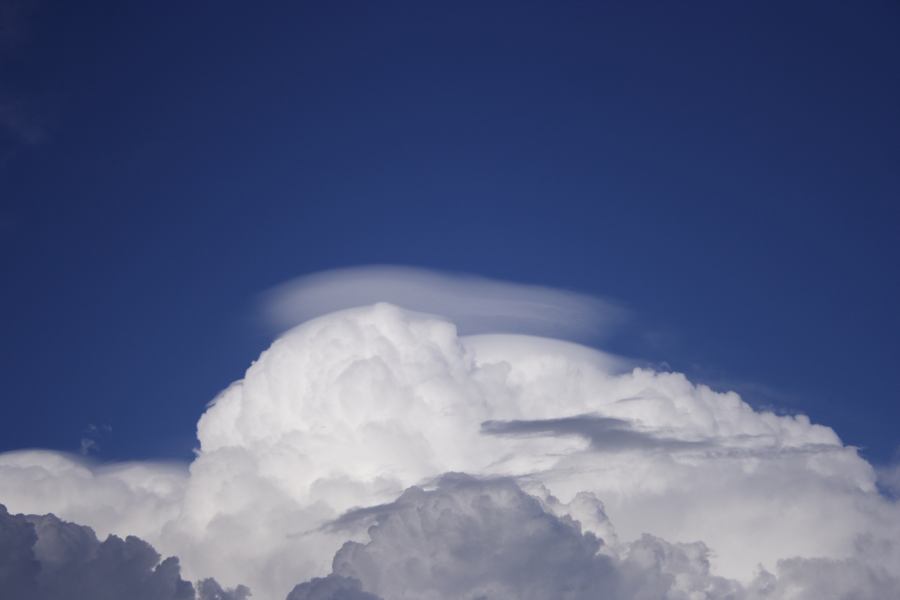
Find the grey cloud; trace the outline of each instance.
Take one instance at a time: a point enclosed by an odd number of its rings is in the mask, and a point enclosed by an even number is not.
[[[135,600],[192,600],[195,591],[190,583],[181,579],[178,560],[171,557],[160,562],[160,557],[150,545],[136,537],[129,536],[124,540],[113,535],[100,543],[90,528],[60,521],[54,516],[10,515],[3,506],[0,511],[3,529],[16,531],[11,543],[4,544],[2,563],[15,565],[5,571],[0,583],[3,597],[49,600],[80,598],[95,600],[115,600],[126,597]]]
[[[554,598],[589,598],[592,590],[598,591],[609,587],[615,574],[610,559],[596,554],[602,543],[592,535],[583,536],[574,522],[559,519],[547,513],[536,499],[524,493],[511,481],[481,482],[456,477],[442,481],[436,490],[427,492],[420,488],[410,488],[397,501],[396,510],[389,512],[370,529],[371,543],[347,542],[336,555],[333,564],[335,574],[358,579],[365,589],[388,599],[413,598],[519,598],[523,600]]]
[[[648,536],[631,546],[624,558],[617,558],[596,535],[583,532],[579,523],[566,515],[557,516],[547,511],[539,499],[523,492],[514,481],[506,479],[479,480],[460,475],[443,477],[431,492],[417,487],[409,488],[393,505],[364,516],[376,515],[368,543],[347,542],[334,557],[332,579],[314,580],[296,588],[309,595],[291,595],[288,600],[307,598],[339,598],[335,596],[313,596],[310,591],[329,585],[350,585],[357,592],[353,579],[361,584],[361,589],[388,600],[459,600],[516,598],[522,600],[565,599],[569,600],[626,599],[679,600],[704,590],[719,594],[716,599],[736,598],[737,584],[710,576],[706,549],[702,544],[674,545]]]
[[[33,526],[22,518],[10,517],[5,507],[0,504],[0,596],[12,598],[26,598],[31,595],[38,575],[40,571],[40,564],[35,557],[32,549],[37,539]]]
[[[404,497],[401,495],[400,500],[388,503],[351,509],[325,524],[321,529],[332,532],[343,531],[347,532],[363,530],[374,524],[384,520],[393,513],[404,510],[407,505],[400,501]],[[477,476],[456,472],[448,472],[440,476],[426,480],[420,486],[424,488],[451,485],[457,489],[468,487],[476,487],[487,484],[514,483],[514,479],[507,477],[493,477]],[[412,493],[420,487],[408,489],[407,493]]]
[[[195,600],[194,586],[181,578],[179,560],[173,556],[163,560],[150,544],[134,536],[123,539],[112,535],[100,542],[91,528],[62,521],[53,515],[12,515],[0,504],[0,597],[33,600],[69,600],[73,598],[96,600]],[[245,600],[250,592],[243,587],[226,591],[213,582],[201,584],[201,600]]]
[[[618,543],[609,524],[610,544],[587,531],[566,510],[566,506],[551,496],[542,500],[523,491],[514,481],[507,479],[480,480],[457,474],[440,478],[433,490],[411,487],[393,503],[354,513],[355,518],[374,520],[367,543],[347,541],[334,557],[332,574],[296,586],[286,600],[548,600],[694,600],[879,600],[895,597],[900,581],[876,561],[876,555],[895,551],[862,539],[854,557],[844,560],[794,558],[779,562],[774,574],[763,570],[748,584],[714,575],[710,566],[710,551],[702,542],[674,543],[646,534],[631,543]]]
[[[263,295],[262,308],[266,319],[279,329],[285,329],[315,317],[338,310],[381,302],[392,303],[414,311],[439,315],[454,321],[462,334],[489,333],[518,333],[577,339],[594,337],[604,334],[627,318],[628,310],[610,301],[566,290],[495,280],[469,275],[445,273],[413,267],[378,265],[331,270],[301,277],[278,286]]]
[[[591,450],[605,452],[628,451],[640,450],[644,451],[689,452],[698,453],[707,458],[757,458],[796,454],[818,454],[843,451],[843,446],[836,444],[808,444],[788,447],[779,445],[771,436],[731,435],[729,445],[715,439],[682,439],[671,437],[660,431],[642,430],[630,421],[591,414],[583,414],[564,418],[535,420],[485,421],[481,426],[482,433],[493,435],[524,436],[578,436],[590,441]]]
[[[764,571],[750,587],[749,596],[754,599],[791,600],[882,600],[890,598],[897,598],[900,590],[900,579],[880,566],[866,563],[856,558],[841,560],[818,558],[808,559],[795,558],[779,561],[776,570],[777,576]]]
[[[337,531],[357,529],[363,524],[374,522],[385,517],[392,512],[400,509],[397,502],[391,503],[352,509],[344,513],[337,518],[325,524],[322,529],[326,531]]]
[[[701,542],[673,543],[647,534],[632,542],[620,543],[599,502],[582,494],[566,505],[544,492],[535,497],[523,491],[512,478],[478,479],[461,474],[448,474],[436,480],[432,488],[411,487],[392,503],[351,511],[337,520],[349,528],[370,522],[368,543],[347,541],[333,558],[332,574],[298,584],[285,600],[547,600],[695,600],[881,600],[894,597],[900,581],[882,557],[896,554],[897,548],[890,540],[861,539],[848,559],[795,558],[779,561],[774,573],[763,571],[747,585],[712,574],[709,549]],[[54,516],[11,515],[0,504],[0,598],[47,600],[82,598],[93,600],[247,600],[251,594],[244,585],[227,591],[211,578],[200,582],[196,589],[181,577],[177,557],[163,560],[149,544],[135,537],[110,536],[101,543],[90,528],[62,521]],[[580,520],[602,533],[604,539],[584,529]]]
[[[251,596],[250,590],[246,586],[240,585],[233,589],[223,589],[216,580],[210,578],[199,581],[197,588],[197,600],[245,600]]]
[[[640,431],[629,421],[589,414],[585,414],[565,418],[534,420],[485,421],[481,427],[483,433],[495,435],[534,436],[549,436],[572,435],[581,437],[589,440],[593,449],[601,451],[650,450],[696,450],[713,447],[711,443],[706,441],[682,440],[665,436],[657,432]]]
[[[383,600],[377,596],[362,590],[360,582],[354,579],[332,574],[324,578],[315,578],[310,581],[297,585],[289,594],[286,600]]]

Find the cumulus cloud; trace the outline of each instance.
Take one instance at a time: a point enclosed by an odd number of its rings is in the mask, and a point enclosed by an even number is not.
[[[454,322],[463,334],[490,333],[517,333],[579,339],[593,338],[606,333],[626,319],[629,311],[614,302],[566,290],[495,280],[476,276],[441,272],[405,266],[381,265],[338,269],[301,277],[275,287],[263,295],[263,310],[268,320],[277,327],[285,329],[319,316],[339,310],[385,302],[395,304],[415,311],[442,316]]]
[[[56,452],[26,451],[0,455],[0,499],[16,512],[49,512],[92,527],[101,534],[140,535],[166,555],[179,555],[187,580],[213,576],[226,587],[248,584],[256,599],[281,599],[294,589],[295,598],[360,598],[401,593],[375,581],[380,571],[406,573],[385,554],[418,506],[450,505],[447,519],[462,523],[471,548],[508,539],[526,545],[514,532],[495,540],[477,529],[531,522],[538,540],[562,532],[564,537],[544,540],[581,566],[571,573],[551,555],[539,558],[525,547],[498,566],[506,575],[484,573],[449,549],[453,538],[426,541],[446,565],[431,564],[433,578],[470,569],[484,590],[519,590],[513,574],[547,576],[542,589],[550,593],[565,571],[578,586],[602,576],[625,591],[634,579],[649,578],[645,563],[659,561],[657,585],[680,598],[715,598],[721,585],[740,585],[743,591],[791,599],[792,574],[802,579],[822,565],[834,565],[828,576],[851,582],[863,578],[878,590],[900,572],[900,558],[891,540],[900,537],[900,508],[878,491],[876,471],[830,429],[805,418],[755,410],[734,394],[691,383],[683,374],[628,368],[603,353],[573,343],[521,335],[461,335],[452,321],[382,303],[323,315],[285,333],[209,406],[198,422],[198,454],[188,468],[148,463],[102,466]],[[445,472],[464,472],[492,482],[477,494],[463,483],[427,485]],[[486,494],[485,515],[452,512]],[[443,523],[434,522],[433,535],[441,535]]]
[[[197,600],[245,600],[252,595],[249,589],[243,585],[239,585],[232,589],[223,589],[215,579],[208,578],[199,582],[197,588]]]
[[[820,558],[816,559],[794,558],[778,561],[776,575],[765,572],[754,582],[749,591],[749,598],[780,600],[876,600],[895,597],[900,587],[900,580],[895,571],[890,571],[876,561],[873,565],[857,558],[839,560]]]
[[[332,574],[323,578],[317,578],[296,586],[289,594],[286,600],[382,600],[377,596],[362,590],[360,582],[355,579]]]
[[[102,465],[80,456],[41,450],[23,450],[0,454],[0,500],[14,511],[33,513],[54,513],[70,521],[89,524],[102,538],[113,533],[121,536],[132,534],[148,539],[157,537],[164,526],[179,514],[188,478],[187,467],[171,463],[136,462]]]
[[[240,585],[233,589],[223,589],[215,579],[209,578],[199,582],[196,595],[194,586],[181,578],[179,561],[176,556],[163,559],[151,545],[135,536],[128,536],[124,539],[111,535],[100,542],[91,528],[61,520],[53,514],[39,515],[10,515],[5,506],[0,503],[0,597],[26,600],[60,600],[74,598],[97,600],[210,600],[245,600],[251,596],[248,587]]]
[[[508,480],[481,482],[460,476],[442,480],[438,489],[432,492],[412,487],[397,500],[395,509],[385,513],[369,531],[369,543],[348,542],[334,557],[334,574],[360,581],[363,587],[384,598],[515,598],[536,600],[550,598],[586,598],[605,593],[617,586],[615,570],[609,557],[598,553],[602,541],[591,535],[583,536],[574,522],[562,520],[544,511],[539,502]]]
[[[131,535],[124,540],[112,535],[100,543],[90,528],[64,522],[52,515],[10,515],[4,506],[0,506],[0,597],[35,600],[60,600],[72,598],[89,598],[93,600],[117,600],[123,598],[138,600],[193,600],[195,596],[192,584],[181,579],[178,560],[174,557],[160,561],[160,556],[149,544]]]
[[[4,597],[25,598],[31,595],[36,585],[36,578],[40,571],[40,565],[34,556],[33,547],[37,539],[33,526],[22,518],[13,518],[9,516],[5,506],[0,505],[0,591],[3,591]]]
[[[790,559],[779,562],[775,573],[762,570],[747,584],[712,574],[709,548],[701,542],[675,544],[647,534],[627,543],[619,542],[599,500],[587,494],[567,506],[546,493],[530,496],[510,479],[481,480],[457,475],[441,477],[432,491],[416,487],[406,490],[394,504],[380,507],[366,542],[347,542],[334,557],[332,574],[297,586],[287,599],[381,598],[385,600],[544,599],[591,600],[684,600],[697,598],[725,600],[883,599],[896,593],[900,579],[866,560]],[[582,522],[604,523],[605,539],[583,529]]]

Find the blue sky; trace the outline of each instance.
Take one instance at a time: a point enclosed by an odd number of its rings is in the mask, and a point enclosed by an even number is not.
[[[889,460],[899,443],[900,397],[898,291],[900,165],[900,8],[894,3],[640,3],[570,4],[474,3],[431,5],[357,3],[283,6],[47,2],[18,14],[0,39],[0,248],[4,417],[0,422],[0,450],[39,447],[76,451],[88,425],[112,427],[99,437],[99,459],[190,457],[196,420],[214,394],[239,376],[271,338],[257,316],[259,293],[292,277],[331,268],[374,263],[404,264],[565,288],[611,298],[631,308],[635,317],[604,348],[678,369],[722,389],[738,388],[751,403],[804,413],[830,426],[876,463]]]

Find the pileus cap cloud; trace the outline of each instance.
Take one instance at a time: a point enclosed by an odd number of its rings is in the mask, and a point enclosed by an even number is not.
[[[464,274],[455,274],[399,265],[375,265],[330,270],[300,277],[281,284],[262,295],[262,308],[265,318],[273,325],[282,330],[335,311],[386,302],[401,306],[407,309],[441,316],[453,322],[462,334],[497,333],[518,333],[584,340],[607,334],[629,317],[627,309],[612,301],[567,290],[504,281]]]

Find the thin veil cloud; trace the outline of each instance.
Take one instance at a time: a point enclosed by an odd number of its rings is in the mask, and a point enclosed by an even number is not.
[[[610,333],[629,318],[629,310],[614,301],[567,290],[498,280],[465,274],[451,273],[406,266],[388,265],[372,265],[319,272],[282,283],[262,295],[261,310],[268,323],[279,330],[284,330],[313,318],[339,310],[386,302],[411,310],[440,316],[452,321],[463,335],[486,333],[515,333],[583,340],[599,338]]]

